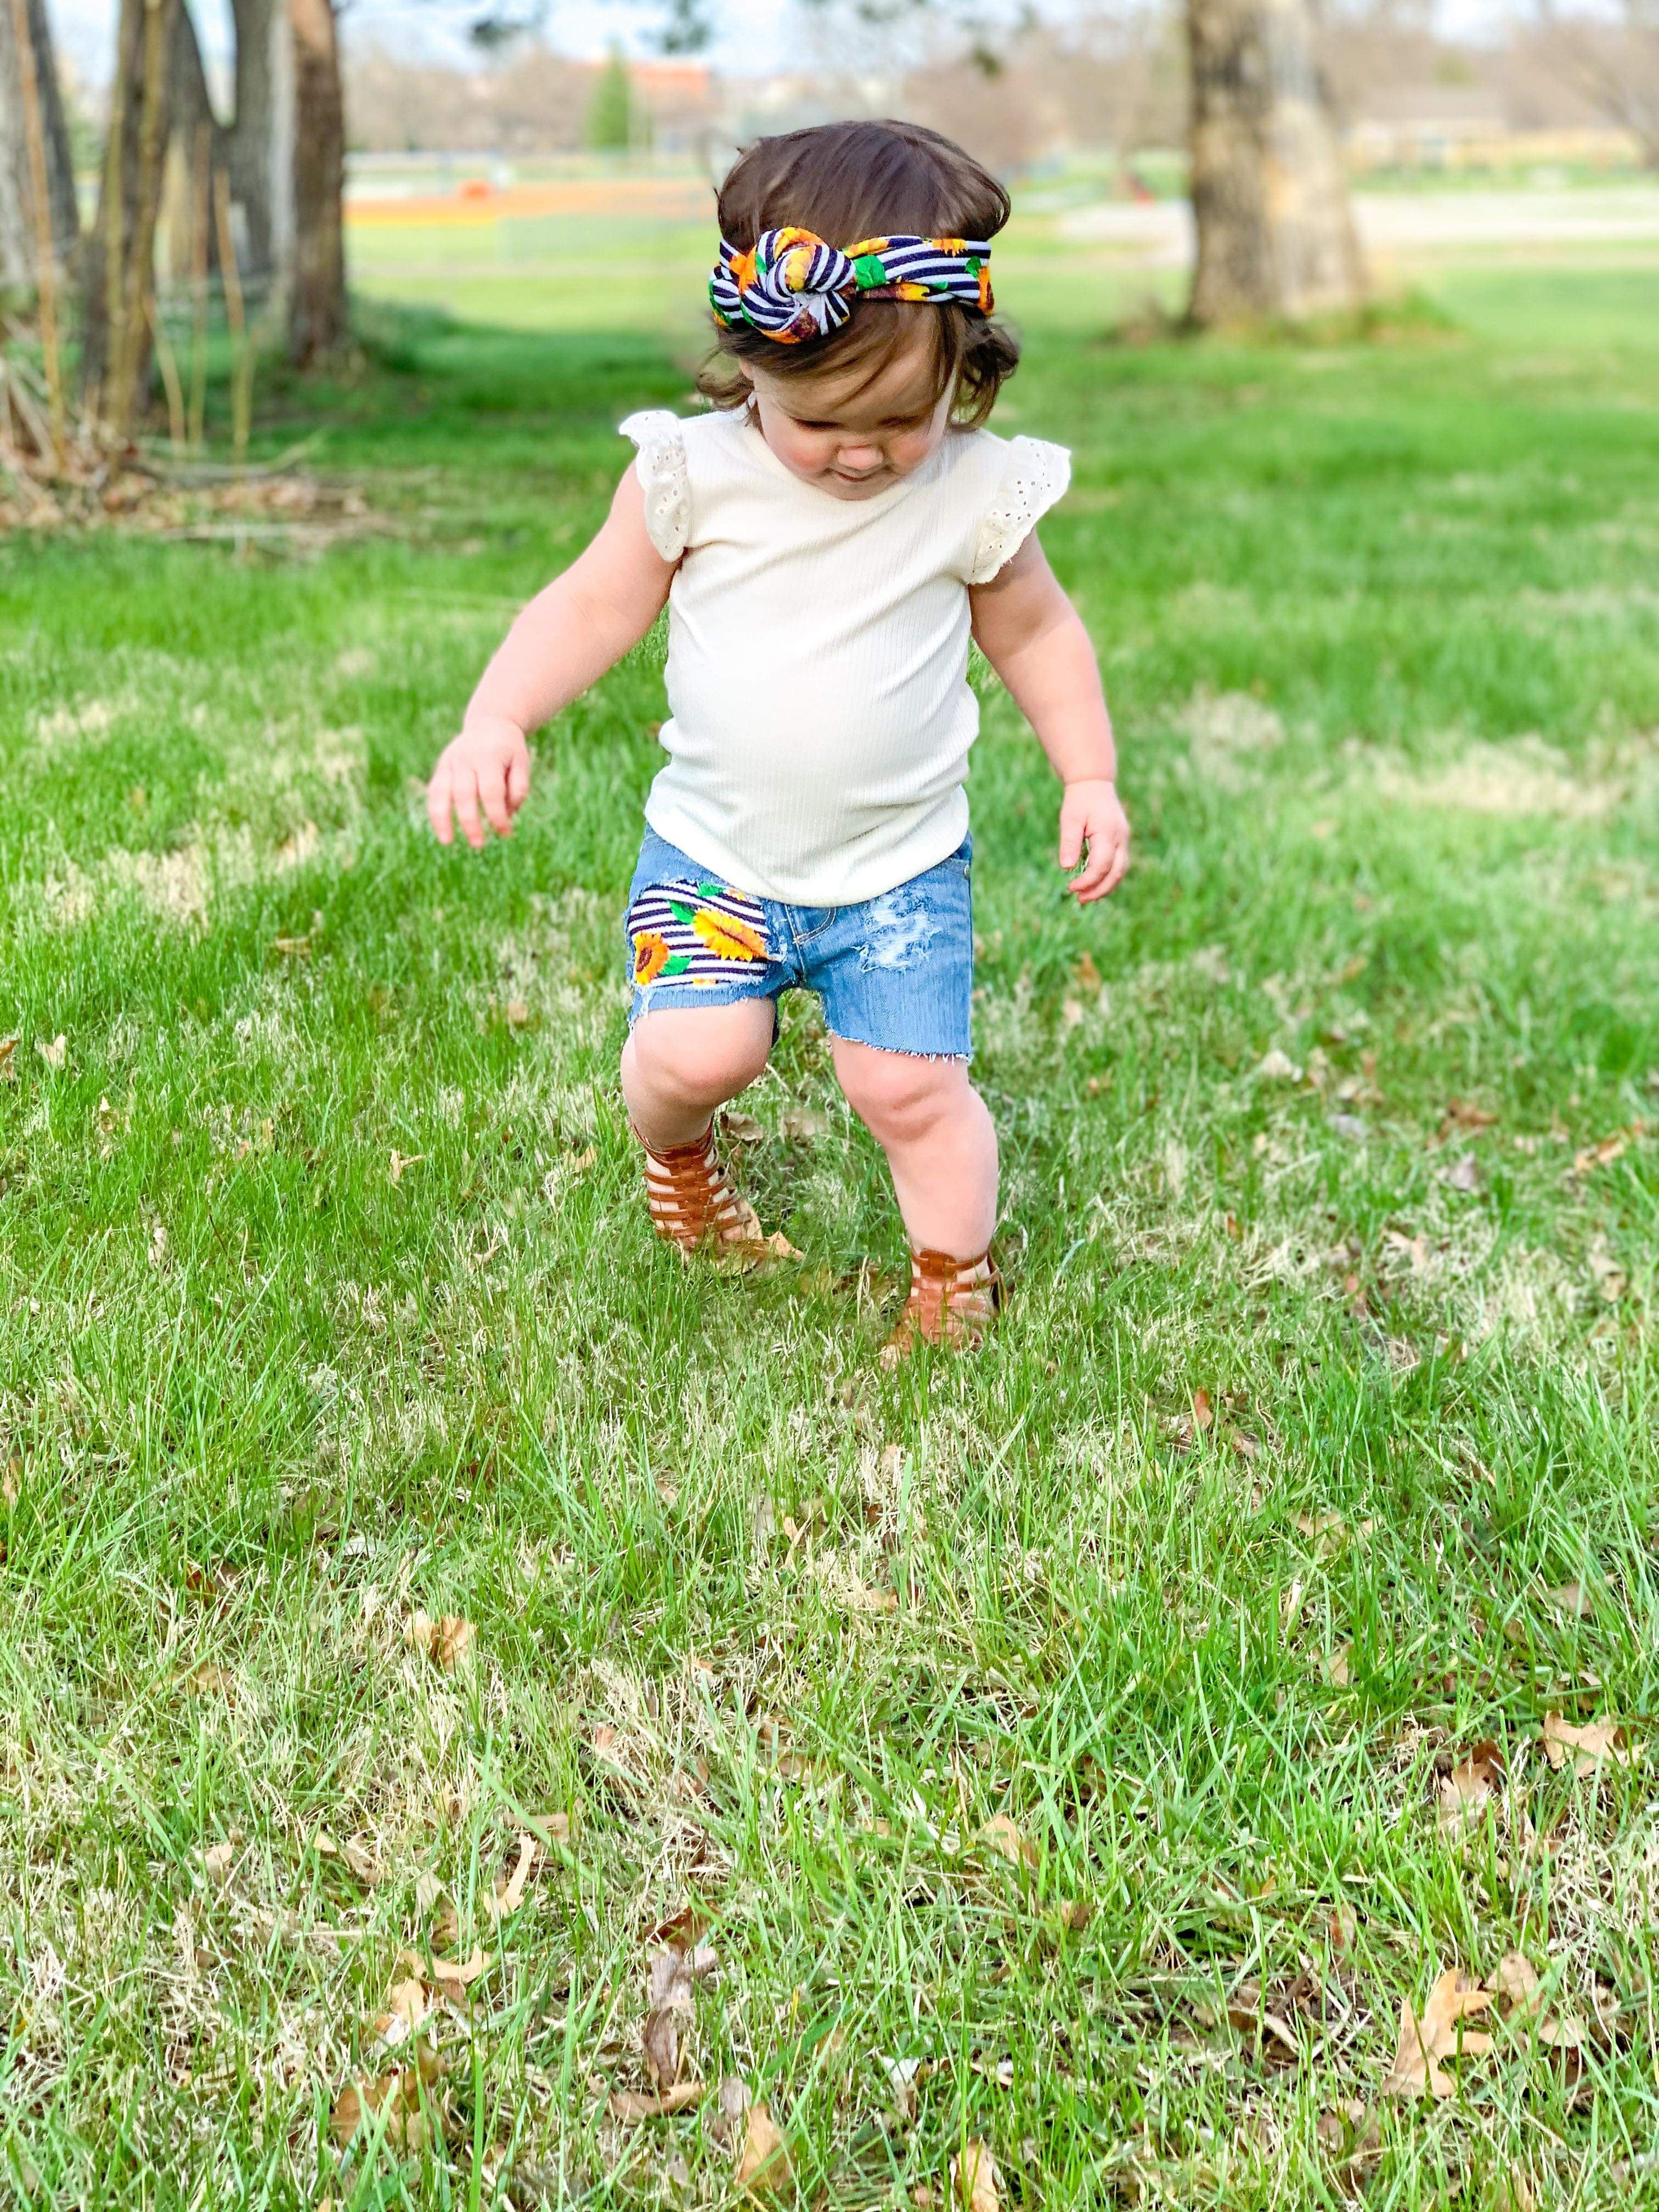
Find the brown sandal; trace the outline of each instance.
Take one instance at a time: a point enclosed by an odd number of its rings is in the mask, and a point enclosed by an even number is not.
[[[880,1356],[882,1365],[890,1369],[912,1352],[921,1341],[963,1351],[980,1344],[993,1326],[1004,1301],[1002,1280],[988,1249],[973,1261],[963,1261],[938,1250],[912,1250],[911,1286],[908,1300]]]
[[[759,1219],[751,1206],[735,1189],[716,1152],[714,1122],[701,1138],[685,1144],[655,1152],[642,1139],[648,1211],[657,1235],[689,1255],[706,1251],[749,1262],[770,1256]]]

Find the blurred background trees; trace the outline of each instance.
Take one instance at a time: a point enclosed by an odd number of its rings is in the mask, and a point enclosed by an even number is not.
[[[216,286],[257,348],[280,343],[301,368],[334,359],[349,342],[343,206],[349,157],[431,153],[504,161],[601,150],[609,159],[690,162],[712,175],[744,138],[844,112],[903,112],[960,138],[1001,173],[1033,178],[1083,161],[1106,198],[1188,197],[1195,240],[1186,317],[1195,326],[1312,319],[1355,309],[1367,286],[1347,186],[1351,171],[1468,167],[1528,141],[1533,162],[1659,161],[1659,0],[1604,0],[1593,15],[1548,0],[1480,45],[1444,36],[1427,0],[1085,0],[987,19],[967,0],[796,0],[799,64],[750,76],[714,73],[696,54],[720,26],[717,0],[660,0],[647,18],[661,58],[570,59],[543,34],[547,0],[473,15],[470,52],[393,52],[363,37],[343,48],[337,0],[228,0],[228,42],[204,51],[203,0],[115,0],[112,52],[96,125],[66,91],[47,0],[0,0],[0,284],[17,298],[46,274],[75,304],[84,407],[119,435],[144,413],[158,373],[155,279],[197,301]]]
[[[0,288],[29,288],[35,283],[43,243],[60,259],[73,249],[79,228],[70,133],[45,0],[0,0]]]

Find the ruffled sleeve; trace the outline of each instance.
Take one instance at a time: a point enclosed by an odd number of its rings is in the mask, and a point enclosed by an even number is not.
[[[981,521],[968,580],[971,585],[988,582],[1014,555],[1041,517],[1063,495],[1069,483],[1071,463],[1068,450],[1053,443],[1022,435],[1011,441],[1002,476]]]
[[[678,562],[685,550],[690,520],[690,486],[682,422],[668,410],[645,410],[633,414],[619,425],[620,434],[632,440],[637,448],[635,467],[643,489],[646,527],[653,545],[665,561]]]

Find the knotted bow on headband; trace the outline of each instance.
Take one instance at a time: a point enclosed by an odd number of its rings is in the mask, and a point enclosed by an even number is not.
[[[939,303],[953,300],[988,313],[994,306],[988,273],[989,242],[903,235],[870,239],[840,250],[803,228],[786,228],[763,232],[750,252],[739,252],[723,239],[708,289],[715,319],[729,329],[746,325],[779,343],[793,343],[821,337],[843,325],[860,296]]]

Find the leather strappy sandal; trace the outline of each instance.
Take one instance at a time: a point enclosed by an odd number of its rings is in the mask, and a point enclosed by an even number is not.
[[[655,1233],[688,1255],[704,1253],[753,1264],[771,1255],[753,1206],[736,1190],[717,1153],[714,1121],[702,1137],[685,1144],[654,1152],[642,1139],[647,1205]]]
[[[980,1344],[992,1328],[1004,1303],[1003,1281],[988,1250],[971,1261],[933,1249],[912,1250],[910,1295],[880,1356],[883,1367],[892,1368],[923,1342],[964,1351]]]

